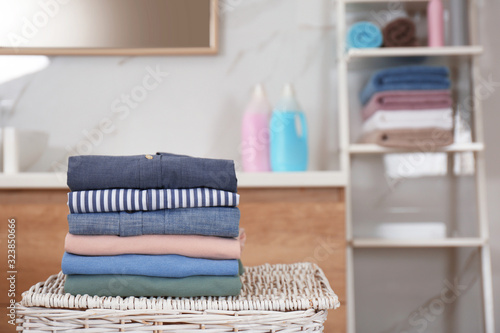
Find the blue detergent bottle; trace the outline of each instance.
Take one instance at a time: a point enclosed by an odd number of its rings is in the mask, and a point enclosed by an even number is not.
[[[270,158],[272,171],[281,172],[306,171],[308,166],[308,134],[306,118],[297,101],[291,84],[286,84],[283,91],[283,96],[272,112],[270,123]]]

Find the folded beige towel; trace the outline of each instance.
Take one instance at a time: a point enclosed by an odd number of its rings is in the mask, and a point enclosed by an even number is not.
[[[190,257],[212,259],[240,259],[243,246],[246,239],[246,232],[241,228],[239,238],[228,238],[207,236],[189,235],[147,235],[124,237],[108,235],[99,235],[93,236],[67,234],[65,241],[65,251],[74,254],[92,256],[108,256],[126,254],[152,254],[156,255],[165,254],[175,254]]]

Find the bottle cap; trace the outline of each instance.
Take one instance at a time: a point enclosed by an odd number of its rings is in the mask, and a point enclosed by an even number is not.
[[[260,83],[259,83],[255,85],[254,90],[254,97],[259,98],[267,98],[265,90],[262,84]]]
[[[286,83],[283,89],[282,96],[280,100],[277,104],[275,108],[276,111],[301,111],[301,108],[295,96],[293,85],[290,83]]]
[[[295,97],[294,88],[293,90],[293,85],[290,83],[286,83],[283,90],[283,97]]]
[[[266,92],[263,85],[259,83],[254,86],[253,91],[252,97],[247,107],[246,111],[253,113],[269,113],[271,110],[271,106],[268,100]]]

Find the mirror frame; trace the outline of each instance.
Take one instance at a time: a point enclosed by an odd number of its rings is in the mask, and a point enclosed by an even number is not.
[[[33,47],[21,47],[17,48],[5,47],[0,47],[0,55],[34,55],[89,56],[151,56],[174,55],[214,55],[218,53],[219,49],[219,0],[211,0],[210,39],[210,47],[167,48],[55,48]]]

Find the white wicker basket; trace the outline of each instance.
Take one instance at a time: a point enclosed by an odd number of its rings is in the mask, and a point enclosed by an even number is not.
[[[235,297],[156,298],[118,297],[103,297],[84,295],[72,296],[63,292],[65,274],[52,275],[47,281],[38,283],[25,292],[17,310],[18,331],[41,332],[71,332],[84,329],[86,332],[189,332],[202,330],[206,332],[286,332],[323,331],[323,325],[327,315],[327,310],[337,308],[340,304],[321,269],[313,263],[300,263],[289,265],[266,265],[246,268],[246,272],[242,276],[243,288],[241,294]]]

